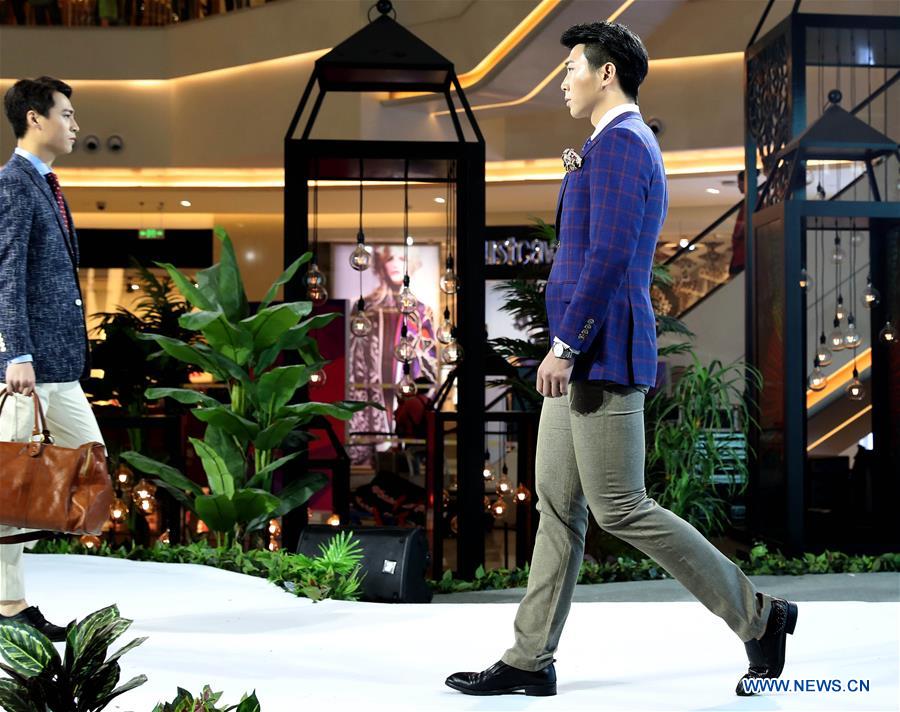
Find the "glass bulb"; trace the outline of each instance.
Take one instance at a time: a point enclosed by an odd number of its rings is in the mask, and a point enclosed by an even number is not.
[[[888,320],[885,325],[879,333],[879,338],[881,342],[891,345],[897,343],[898,339],[898,329]]]
[[[851,235],[851,243],[854,245],[858,245],[862,242],[863,238],[862,233],[854,231]]]
[[[861,341],[861,338],[854,321],[849,321],[847,329],[845,333],[843,343],[845,348],[854,348],[858,347]]]
[[[453,331],[454,325],[449,319],[445,319],[438,328],[436,335],[439,342],[446,345],[453,341]]]
[[[317,264],[312,263],[304,278],[305,283],[307,287],[320,286],[324,286],[326,282],[325,276],[318,268]]]
[[[309,381],[311,385],[319,386],[324,385],[327,381],[327,377],[325,372],[323,369],[319,369],[310,375]]]
[[[821,367],[826,367],[832,363],[832,352],[828,347],[824,340],[824,335],[823,333],[822,338],[817,348],[816,355],[816,364]]]
[[[498,499],[494,504],[492,508],[492,512],[494,516],[499,518],[505,513],[506,505],[502,499]]]
[[[493,478],[493,472],[490,467],[485,466],[482,473],[484,481],[491,481]]]
[[[118,523],[124,521],[128,513],[128,505],[121,498],[116,498],[110,507],[110,518],[113,522]]]
[[[849,384],[844,388],[850,400],[858,401],[862,399],[865,393],[864,389],[858,377],[854,377]]]
[[[835,318],[839,321],[843,320],[846,316],[846,310],[843,301],[842,297],[839,297],[836,305],[835,314]]]
[[[458,277],[452,268],[447,268],[440,278],[440,289],[447,294],[455,294],[458,290]]]
[[[813,279],[809,275],[805,267],[800,273],[799,286],[803,289],[810,289],[813,285]]]
[[[328,299],[328,292],[324,286],[318,284],[309,287],[307,293],[308,298],[313,304],[318,306],[324,304]]]
[[[463,347],[454,339],[442,350],[441,357],[443,363],[450,365],[454,365],[460,362],[463,357]]]
[[[808,382],[808,387],[814,391],[821,391],[827,386],[827,377],[823,371],[817,366],[816,366],[809,377]]]
[[[415,356],[415,351],[416,337],[412,335],[408,335],[405,337],[401,337],[395,348],[394,353],[397,360],[406,363],[412,361]]]
[[[515,500],[519,503],[527,503],[530,501],[531,497],[530,491],[528,489],[524,484],[520,484],[517,488],[515,492]]]
[[[418,392],[418,387],[411,375],[406,372],[399,382],[396,389],[399,396],[403,398],[413,397]]]
[[[369,268],[371,256],[364,242],[358,242],[356,247],[350,255],[349,259],[350,267],[357,271],[363,271]]]
[[[832,262],[836,264],[844,261],[845,256],[845,252],[839,243],[835,244],[834,248],[831,254],[831,258]]]
[[[409,314],[417,310],[418,305],[418,301],[416,297],[409,288],[408,286],[403,286],[399,293],[399,308],[402,314]]]
[[[510,492],[511,486],[509,480],[506,476],[501,476],[498,485],[497,490],[498,494],[504,495]]]
[[[371,320],[363,310],[357,310],[351,319],[350,326],[351,335],[358,337],[363,337],[367,336],[372,332],[373,324]]]
[[[141,500],[140,505],[139,505],[142,512],[146,515],[153,515],[156,511],[156,500],[152,498]]]
[[[840,327],[836,327],[831,333],[829,337],[830,346],[833,352],[844,348],[844,335]]]
[[[878,304],[880,300],[880,294],[872,285],[871,280],[867,280],[867,285],[862,297],[862,303],[865,308],[869,309]]]

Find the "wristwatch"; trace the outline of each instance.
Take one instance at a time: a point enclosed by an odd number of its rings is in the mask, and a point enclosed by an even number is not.
[[[575,352],[557,340],[553,345],[552,349],[554,356],[564,359],[573,359],[575,356]]]

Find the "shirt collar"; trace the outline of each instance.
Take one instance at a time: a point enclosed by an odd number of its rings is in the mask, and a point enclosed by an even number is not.
[[[53,171],[48,165],[35,155],[20,147],[16,147],[14,153],[26,159],[37,169],[41,176],[45,176]]]
[[[602,130],[617,117],[622,114],[629,112],[635,112],[640,113],[640,109],[638,105],[633,103],[627,103],[618,105],[607,111],[598,123],[590,139],[592,140],[597,137]]]

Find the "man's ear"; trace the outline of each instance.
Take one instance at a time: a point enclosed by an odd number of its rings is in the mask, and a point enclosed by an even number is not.
[[[612,83],[616,76],[616,66],[611,62],[607,62],[601,69],[601,77],[604,87]]]

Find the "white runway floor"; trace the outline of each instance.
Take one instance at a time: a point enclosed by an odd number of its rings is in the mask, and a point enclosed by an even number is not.
[[[123,680],[144,672],[150,682],[120,697],[107,709],[149,712],[157,701],[173,699],[178,685],[198,693],[205,682],[224,692],[222,702],[236,703],[244,691],[256,689],[264,712],[379,710],[427,712],[431,710],[575,711],[680,710],[899,710],[900,701],[900,603],[846,602],[801,602],[795,635],[789,637],[785,680],[868,679],[869,692],[781,692],[740,699],[732,689],[747,665],[743,645],[724,623],[697,603],[575,603],[558,652],[559,695],[548,698],[462,696],[443,685],[446,675],[458,670],[481,670],[496,661],[511,641],[515,604],[459,604],[387,605],[325,601],[317,604],[293,596],[260,579],[198,566],[142,563],[96,557],[29,555],[26,559],[29,603],[38,604],[49,619],[61,625],[114,602],[134,624],[120,642],[147,635],[149,640],[123,658]]]

